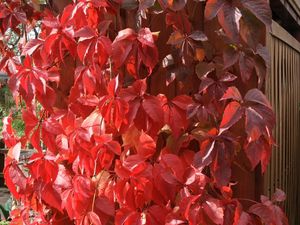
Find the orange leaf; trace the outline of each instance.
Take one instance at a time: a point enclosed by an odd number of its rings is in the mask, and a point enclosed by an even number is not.
[[[195,51],[195,59],[201,62],[203,61],[205,57],[205,53],[204,49],[200,48],[197,48]]]

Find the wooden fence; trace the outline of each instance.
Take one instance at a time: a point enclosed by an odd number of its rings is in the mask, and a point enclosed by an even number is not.
[[[276,145],[272,154],[271,161],[268,170],[264,178],[264,189],[266,195],[270,195],[275,191],[277,187],[285,191],[287,195],[287,199],[283,206],[287,213],[291,225],[299,225],[300,223],[300,144],[300,44],[280,26],[274,22],[272,26],[272,30],[268,36],[267,42],[271,56],[271,63],[270,72],[266,82],[266,93],[271,101],[275,111],[277,124],[275,129]]]

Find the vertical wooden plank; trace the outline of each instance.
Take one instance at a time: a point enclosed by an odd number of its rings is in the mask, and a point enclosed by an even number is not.
[[[300,128],[300,121],[299,117],[300,105],[300,92],[299,88],[300,83],[299,78],[297,80],[298,84],[297,88],[298,94],[297,111],[298,119],[298,127],[297,132],[299,132]],[[298,186],[297,193],[300,193],[300,171],[300,166],[298,163],[298,170],[297,168],[298,174],[296,177],[297,177],[298,181],[297,188]],[[300,50],[297,55],[297,72],[295,74],[296,76],[300,74],[300,64],[299,66],[300,58]],[[299,209],[300,205],[300,198],[298,195],[298,203],[295,208],[298,209]],[[299,159],[300,157],[300,153],[298,149],[297,150],[297,159]],[[297,138],[298,142],[298,146],[300,146],[300,142],[299,133]],[[298,215],[296,224],[299,224],[300,222],[300,218]]]
[[[282,171],[285,169],[282,167],[282,163],[285,157],[286,147],[288,148],[287,144],[288,136],[288,126],[289,120],[288,116],[289,110],[287,109],[288,103],[288,93],[286,88],[288,87],[289,82],[289,78],[286,73],[287,69],[286,58],[286,49],[285,45],[281,42],[280,41],[281,47],[281,51],[282,51],[280,63],[281,67],[280,71],[281,73],[282,81],[284,82],[280,82],[282,87],[279,93],[283,96],[284,96],[284,103],[282,107],[280,108],[281,114],[281,118],[279,119],[283,121],[283,127],[281,128],[280,135],[281,140],[283,140],[283,144],[284,148],[279,150],[278,160],[280,165],[278,169],[279,182],[277,187],[282,188],[282,181],[283,175]]]
[[[273,70],[274,74],[273,77],[272,92],[274,104],[274,108],[276,115],[276,124],[277,124],[274,130],[275,134],[276,141],[278,145],[279,145],[277,137],[278,130],[278,112],[277,107],[278,109],[278,104],[277,97],[275,92],[276,86],[276,80],[278,77],[277,69],[278,55],[278,46],[276,40],[277,39],[273,39],[274,46],[274,65]],[[275,166],[275,152],[277,149],[277,147],[274,147],[273,149],[271,161],[272,161],[271,169],[271,173],[269,186],[270,194],[273,192],[273,185]]]
[[[292,67],[292,59],[291,54],[289,54],[288,57],[289,67],[288,74],[290,78],[290,91],[289,89],[290,95],[290,99],[289,103],[290,113],[289,118],[290,116],[289,133],[290,146],[289,153],[289,160],[290,162],[293,158],[293,152],[294,147],[293,140],[293,123],[294,121],[292,120],[293,116],[292,112],[294,108],[293,106],[294,102],[292,100],[292,94],[293,84]],[[289,177],[293,178],[292,179],[291,183],[292,182],[294,183],[293,175]],[[294,195],[291,191],[290,196],[290,200],[293,195]],[[292,208],[291,204],[290,203],[289,208],[291,212]],[[287,48],[289,49],[289,53],[292,53],[292,52],[291,48]],[[292,172],[291,169],[290,171]]]
[[[300,146],[300,140],[299,136],[300,124],[299,114],[300,108],[300,92],[299,88],[300,82],[298,78],[297,80],[297,101],[297,110],[298,124],[297,134],[298,146]],[[297,193],[300,193],[300,174],[299,172],[300,166],[298,163],[298,167],[296,171],[298,171],[298,176],[297,174],[296,179],[299,181],[295,184],[297,184]],[[300,64],[299,66],[300,58],[300,52],[298,55],[297,53],[297,58],[296,63],[297,61],[297,67],[295,75],[296,76],[300,74]],[[298,195],[298,202],[295,202],[295,208],[298,210],[300,206],[300,198]],[[299,224],[300,223],[300,219],[298,215],[296,218],[295,224]],[[300,157],[300,153],[298,149],[297,150],[297,159],[299,159]]]
[[[287,109],[287,115],[286,119],[288,122],[287,130],[286,133],[286,137],[288,141],[287,144],[287,150],[286,154],[287,160],[285,161],[286,165],[286,171],[289,171],[288,165],[290,161],[290,127],[289,123],[290,119],[290,107],[289,102],[288,100]],[[288,72],[288,67],[286,71],[284,71],[288,79],[288,83],[287,87],[290,87],[290,76]],[[286,90],[286,93],[289,100],[290,95],[289,90]],[[287,203],[286,206],[286,210],[288,211],[290,207]],[[285,62],[285,64],[288,63],[287,58]]]
[[[280,141],[279,136],[278,136],[280,128],[282,125],[280,121],[280,110],[279,112],[280,106],[280,101],[278,93],[279,91],[279,86],[278,85],[280,77],[279,68],[280,50],[280,46],[278,41],[276,39],[277,57],[277,62],[275,68],[276,73],[275,84],[274,88],[276,100],[277,105],[276,112],[276,120],[277,124],[276,129],[276,141],[278,146],[273,154],[274,154],[274,161],[273,159],[274,165],[272,169],[273,171],[272,186],[271,193],[273,193],[276,185],[275,182],[276,182],[277,156],[278,148],[279,150],[281,145]],[[277,92],[275,91],[276,90],[278,90]]]
[[[291,100],[292,113],[291,117],[293,118],[291,122],[291,142],[292,144],[290,152],[290,160],[294,160],[295,156],[295,149],[296,151],[295,144],[295,127],[294,123],[297,122],[294,120],[295,104],[297,104],[293,97]],[[295,77],[293,73],[294,61],[293,53],[294,51],[290,48],[289,47],[290,53],[290,69],[289,73],[291,77],[291,89],[292,95],[294,95],[293,90],[294,90],[295,82]],[[296,180],[295,173],[293,176],[293,191],[290,197],[290,216],[292,212],[293,214],[294,208],[291,204],[291,200],[295,198],[296,198],[295,188],[294,188],[296,184],[295,182]]]
[[[270,102],[274,109],[274,95],[272,95],[274,89],[272,85],[273,85],[274,75],[274,68],[273,70],[274,64],[274,55],[275,57],[274,50],[274,44],[273,39],[270,33],[267,33],[267,38],[266,45],[269,50],[271,59],[271,62],[269,70],[267,74],[268,76],[266,82],[266,94]],[[264,193],[266,196],[270,196],[270,187],[271,171],[272,161],[271,159],[270,164],[265,175],[264,184]],[[274,132],[274,130],[271,131]]]
[[[299,193],[297,190],[297,181],[298,177],[296,171],[300,171],[295,167],[299,167],[299,165],[295,164],[297,159],[299,160],[297,157],[298,148],[300,143],[298,138],[299,134],[299,107],[299,99],[298,99],[296,94],[296,90],[299,90],[299,86],[297,86],[299,83],[299,74],[297,74],[295,68],[298,67],[299,69],[299,62],[296,61],[296,51],[293,51],[291,55],[292,55],[292,61],[291,59],[292,64],[292,68],[291,72],[293,83],[294,98],[293,102],[294,114],[294,120],[295,122],[293,126],[293,136],[294,140],[293,141],[294,145],[292,151],[293,151],[292,160],[294,160],[293,175],[292,174],[293,180],[293,186],[292,190],[293,196],[289,196],[294,198],[289,201],[294,203],[292,207],[291,215],[295,215],[296,214],[296,210],[295,206],[296,204],[295,200],[297,199],[297,194],[295,193]]]
[[[290,217],[295,216],[295,208],[293,202],[295,201],[293,200],[297,198],[297,193],[295,188],[297,184],[296,182],[297,178],[295,172],[295,160],[297,148],[296,149],[296,144],[295,140],[297,132],[296,127],[294,124],[291,124],[291,132],[293,147],[292,145],[290,156],[290,160],[292,164],[291,172],[292,176],[290,176],[292,180],[291,183],[291,192],[289,198],[288,197],[289,203],[289,213]],[[290,59],[291,64],[290,75],[293,88],[292,90],[294,90],[296,81],[295,78],[297,78],[293,72],[295,65],[295,52],[291,50]],[[291,100],[291,103],[293,108],[293,112],[295,115],[295,111],[297,110],[296,104],[297,106],[297,101],[295,98]],[[292,118],[295,118],[294,123],[298,120],[294,117],[294,114]],[[290,219],[294,220],[294,217]],[[295,95],[294,92],[293,95]]]
[[[272,184],[271,191],[271,195],[274,191],[276,178],[276,153],[280,147],[281,144],[279,138],[279,134],[280,122],[279,118],[280,114],[279,108],[280,110],[280,101],[278,93],[279,91],[278,82],[280,74],[278,66],[280,57],[279,50],[280,46],[278,40],[275,39],[276,45],[276,62],[275,66],[274,71],[276,71],[276,75],[274,83],[274,93],[276,104],[276,122],[277,124],[275,129],[276,135],[276,139],[277,145],[276,149],[273,154],[274,155],[272,172],[273,176],[272,175],[271,186]]]
[[[294,125],[294,121],[295,123],[293,116],[294,107],[293,94],[294,83],[293,81],[292,66],[293,68],[292,62],[293,64],[292,57],[292,49],[290,48],[288,48],[288,61],[289,65],[288,72],[290,79],[290,97],[289,106],[291,111],[290,112],[290,129],[289,127],[290,133],[289,132],[290,139],[290,143],[289,156],[288,160],[291,161],[293,155],[294,143],[294,137],[293,139],[294,133],[293,129]],[[290,172],[289,170],[288,172]]]
[[[281,42],[279,42],[279,55],[278,53],[279,58],[279,62],[277,66],[279,74],[278,86],[279,87],[274,89],[278,91],[277,94],[278,98],[279,97],[279,123],[279,129],[277,137],[278,139],[279,145],[280,147],[284,146],[286,139],[281,136],[282,132],[285,125],[284,115],[285,111],[284,112],[283,108],[285,104],[285,98],[282,99],[284,101],[281,101],[281,97],[280,96],[286,97],[284,96],[286,95],[282,95],[285,84],[286,83],[285,78],[282,73],[283,67],[282,69],[283,64],[281,62],[283,58],[283,46]],[[280,155],[283,149],[279,148],[276,152],[276,172],[275,183],[273,191],[274,193],[276,186],[277,188],[280,184],[279,178],[280,168]]]
[[[288,141],[287,142],[287,155],[286,153],[287,159],[286,163],[287,165],[290,161],[291,157],[291,144],[292,146],[291,139],[291,123],[290,125],[291,117],[291,106],[290,102],[291,92],[291,78],[290,80],[291,75],[289,70],[290,66],[290,58],[289,54],[286,54],[284,64],[288,66],[284,72],[286,75],[288,81],[287,84],[287,88],[289,89],[286,89],[287,99],[288,99],[286,107],[287,109],[287,116],[286,118],[287,122],[287,126],[286,137]],[[290,207],[289,203],[286,207],[287,211],[289,211]],[[290,168],[286,168],[286,171],[290,171]],[[286,46],[286,50],[288,51],[288,46]]]
[[[286,89],[290,87],[290,77],[288,71],[289,65],[290,67],[287,57],[286,59],[287,55],[286,53],[284,57],[282,63],[284,64],[286,68],[282,71],[287,80],[284,95],[286,96],[287,100],[284,111],[286,111],[286,114],[284,118],[287,123],[284,134],[285,138],[287,141],[286,145],[285,146],[286,148],[284,153],[285,157],[284,161],[285,165],[285,169],[284,167],[285,173],[286,174],[289,169],[287,165],[288,165],[289,162],[290,148],[290,107],[289,102],[290,94],[288,89]],[[287,210],[289,206],[286,203],[286,208]],[[287,46],[285,46],[286,51],[288,50]]]
[[[297,118],[298,104],[298,100],[296,96],[297,84],[296,80],[297,76],[295,73],[295,68],[297,65],[295,58],[296,58],[295,51],[292,51],[292,69],[291,73],[292,73],[294,98],[293,101],[294,113],[293,117],[295,122],[293,128],[293,137],[294,139],[293,144],[294,142],[293,151],[293,158],[298,156],[295,154],[297,151],[297,136],[298,132],[297,129],[297,125],[299,122]],[[293,177],[293,182],[295,186],[297,185],[297,177],[294,176],[296,175],[294,172]],[[295,209],[294,207],[291,213],[295,214]],[[297,194],[297,191],[296,188],[293,188],[294,192],[295,190]]]
[[[293,62],[291,74],[292,73],[293,74],[294,88],[294,116],[295,120],[294,131],[294,145],[293,152],[297,152],[298,151],[297,146],[299,146],[297,142],[298,137],[297,137],[299,134],[298,126],[299,128],[299,122],[298,117],[299,119],[298,107],[299,101],[297,91],[297,89],[299,89],[298,83],[299,79],[297,79],[297,74],[295,74],[295,69],[297,65],[296,58],[296,53],[294,50],[292,55],[293,57],[292,64]],[[296,188],[294,189],[297,194],[297,181],[298,177],[296,175],[295,179],[297,179],[294,181]],[[294,208],[292,212],[290,213],[295,214],[295,205]],[[296,154],[293,156],[297,158],[297,154]],[[291,218],[294,220],[295,220],[295,218]],[[294,197],[297,198],[297,196]],[[299,63],[298,64],[299,66]]]
[[[277,143],[277,145],[279,145],[277,137],[278,123],[278,117],[277,106],[278,106],[276,93],[274,91],[276,88],[276,80],[278,76],[277,72],[278,50],[278,46],[276,42],[276,39],[273,39],[274,43],[274,62],[273,73],[274,71],[273,78],[272,91],[272,95],[274,98],[274,108],[276,115],[276,122],[277,124],[274,130],[275,134],[275,138]],[[273,191],[273,185],[275,166],[275,152],[277,151],[277,147],[274,147],[272,152],[270,169],[270,173],[269,190],[271,194]]]
[[[297,159],[297,155],[299,144],[300,144],[299,139],[297,136],[299,136],[299,105],[299,99],[297,93],[296,93],[299,88],[298,83],[299,85],[299,76],[296,72],[296,67],[300,68],[299,67],[299,62],[296,61],[296,51],[293,51],[292,54],[293,58],[292,63],[293,63],[291,72],[293,77],[294,91],[294,100],[293,104],[294,108],[294,116],[295,120],[293,132],[294,142],[293,150],[293,154],[292,158]],[[293,176],[293,184],[294,182],[293,192],[295,196],[293,196],[293,209],[291,212],[292,215],[295,215],[297,207],[296,209],[295,207],[296,203],[297,195],[296,193],[300,193],[297,190],[297,181],[298,177],[296,171],[300,171],[295,168],[294,167]]]
[[[296,128],[296,141],[295,152],[296,150],[295,156],[298,161],[300,156],[299,152],[300,140],[299,134],[300,126],[299,102],[300,104],[300,92],[299,88],[300,82],[299,78],[300,70],[300,64],[299,66],[300,58],[300,52],[296,53],[295,51],[295,58],[294,63],[295,67],[294,70],[295,82],[297,86],[295,87],[296,91],[296,98],[295,107],[296,107],[295,111],[297,119]],[[300,185],[299,181],[300,181],[299,177],[300,175],[299,171],[300,167],[299,163],[297,163],[297,167],[295,171],[295,186],[296,184],[295,192],[299,194],[298,195],[294,201],[294,208],[295,206],[294,214],[298,214],[296,210],[298,210],[300,205],[299,206],[300,196],[299,198],[300,189],[299,185]],[[299,224],[300,223],[299,218],[299,216],[295,218],[294,222],[295,224]]]

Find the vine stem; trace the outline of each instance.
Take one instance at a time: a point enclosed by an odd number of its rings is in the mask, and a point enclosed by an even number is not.
[[[24,34],[25,40],[25,45],[28,41],[27,32],[26,27],[25,23],[24,25],[23,23]]]
[[[233,164],[237,166],[239,168],[244,172],[248,174],[249,174],[251,173],[236,161],[234,161]]]
[[[110,80],[114,79],[113,78],[112,65],[112,61],[110,56],[108,60],[109,60],[109,66],[110,76]]]
[[[243,201],[247,201],[252,203],[255,204],[260,203],[258,202],[250,199],[242,198],[238,198],[238,200]]]
[[[92,206],[92,212],[94,212],[95,201],[98,187],[103,174],[103,171],[100,176],[98,181],[97,182],[93,197]]]
[[[26,28],[26,24],[22,24],[23,30],[24,34],[23,32],[25,39],[25,45],[28,41],[27,32]],[[26,6],[26,4],[27,4],[25,0],[22,0],[22,6]]]

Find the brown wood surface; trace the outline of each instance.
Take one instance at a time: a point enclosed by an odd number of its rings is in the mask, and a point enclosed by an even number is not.
[[[300,198],[300,185],[299,187],[300,175],[299,151],[300,143],[300,115],[299,111],[300,101],[300,43],[298,42],[281,27],[277,23],[273,22],[272,31],[268,36],[267,42],[271,57],[271,66],[266,83],[266,93],[270,100],[274,108],[276,115],[276,127],[274,131],[277,146],[274,147],[269,167],[264,180],[264,190],[265,194],[271,196],[276,190],[276,188],[280,188],[286,192],[287,198],[283,205],[289,218],[291,225],[296,225],[300,224],[299,214]]]

